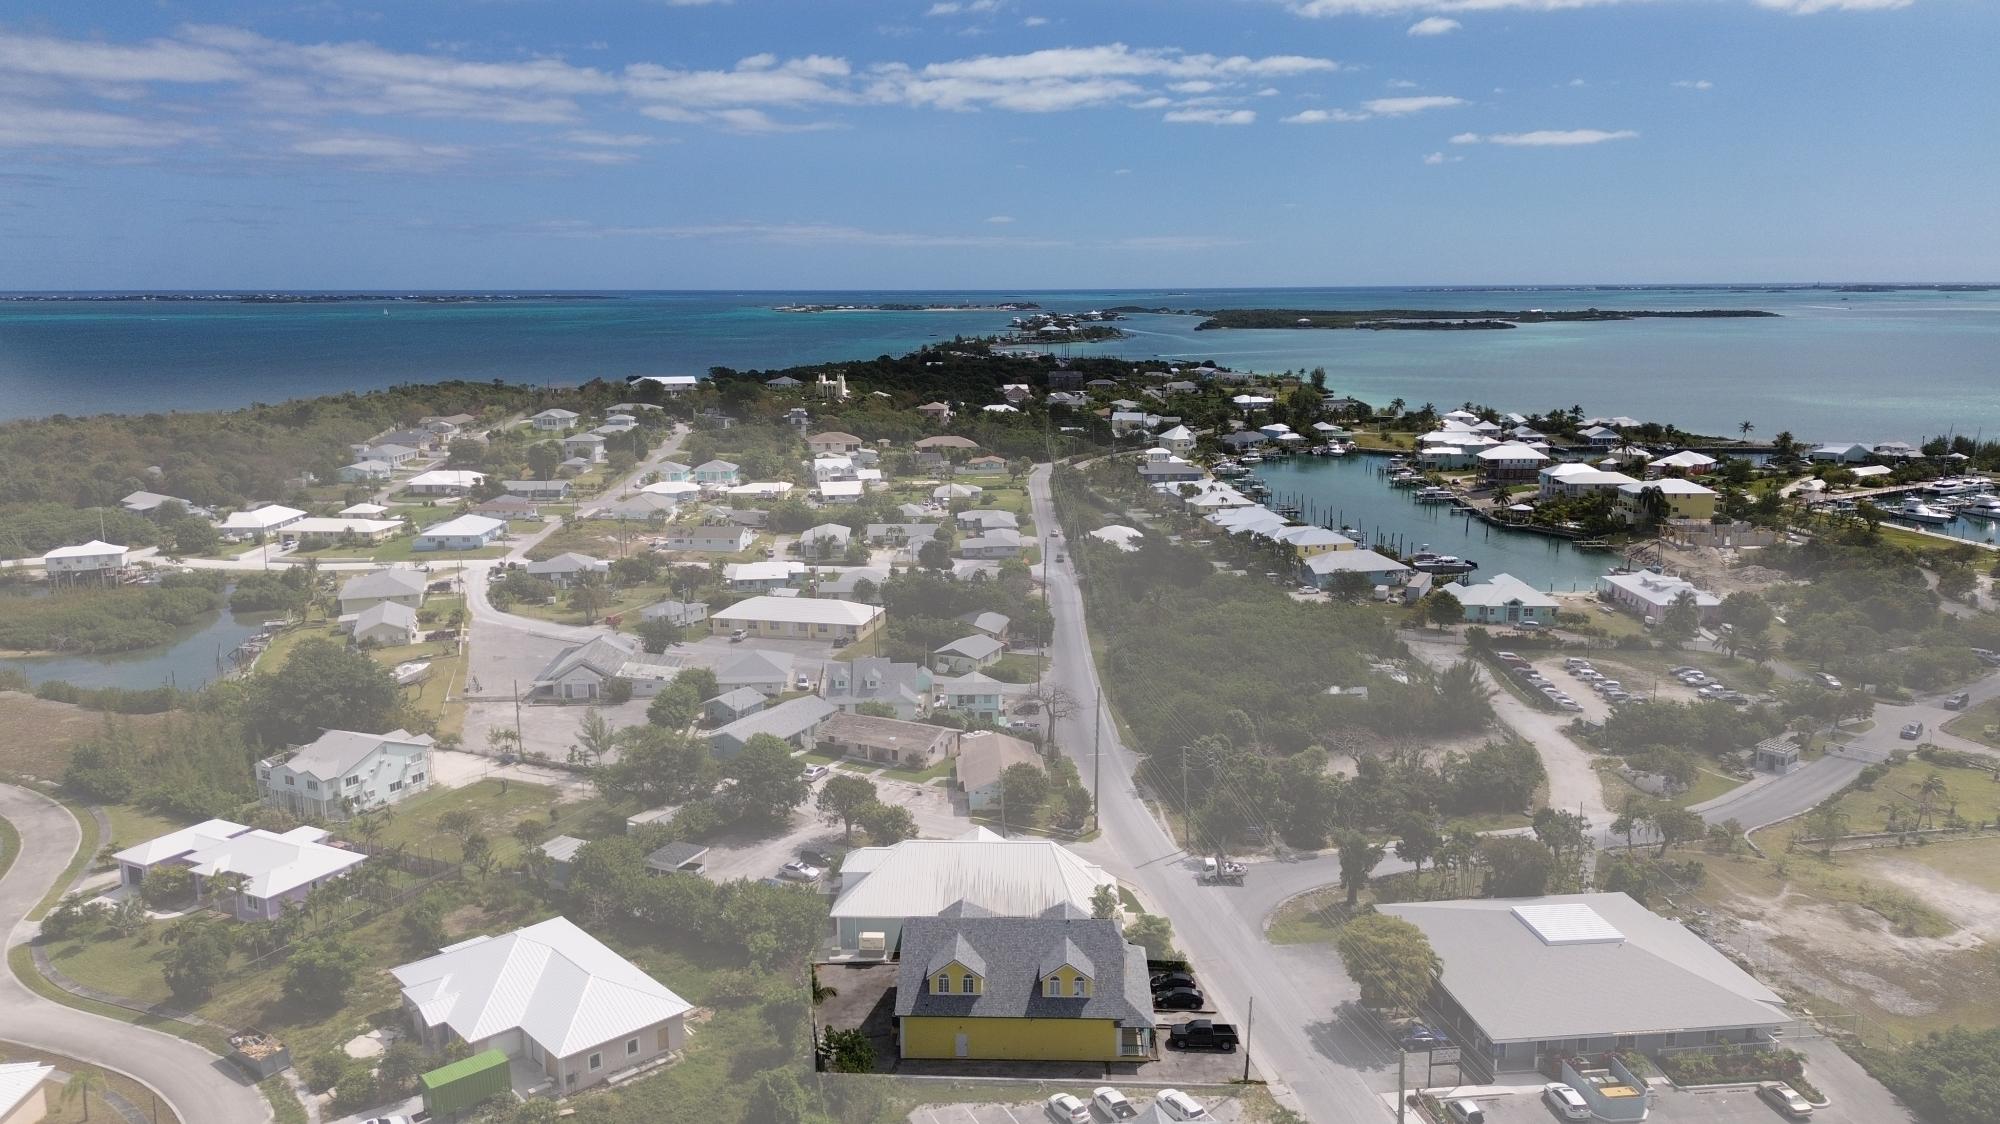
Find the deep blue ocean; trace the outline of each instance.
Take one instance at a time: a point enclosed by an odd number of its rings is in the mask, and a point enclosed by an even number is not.
[[[713,366],[759,369],[899,353],[938,339],[1004,330],[1011,314],[998,312],[778,313],[778,304],[1034,302],[1057,311],[1134,304],[1148,307],[1439,308],[1459,310],[1760,308],[1780,318],[1555,324],[1467,332],[1194,331],[1194,316],[1136,315],[1121,324],[1131,337],[1071,351],[1177,361],[1205,360],[1264,373],[1325,366],[1329,388],[1380,404],[1395,398],[1447,407],[1472,401],[1527,413],[1579,404],[1589,413],[1671,421],[1698,432],[1733,435],[1745,420],[1762,436],[1790,429],[1800,440],[1913,440],[1943,432],[2000,433],[2000,292],[1854,292],[1748,287],[1393,288],[953,292],[653,292],[600,294],[601,300],[526,299],[494,304],[121,302],[0,302],[0,419],[52,414],[209,409],[447,378],[563,383],[636,374],[701,373]]]

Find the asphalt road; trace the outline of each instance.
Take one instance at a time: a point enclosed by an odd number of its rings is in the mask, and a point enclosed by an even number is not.
[[[274,1118],[270,1107],[256,1087],[247,1083],[233,1064],[177,1037],[63,1006],[34,994],[9,971],[0,971],[0,1038],[82,1060],[134,1078],[154,1090],[185,1124],[265,1124]],[[23,918],[61,877],[82,838],[77,822],[62,806],[23,788],[0,785],[0,815],[15,824],[22,848],[0,882],[0,929],[7,931],[6,947],[27,942],[36,929]]]
[[[1137,761],[1103,708],[1071,562],[1046,567],[1046,594],[1055,620],[1052,671],[1079,699],[1078,713],[1059,721],[1059,741],[1085,778],[1093,777],[1093,744],[1101,745],[1100,840],[1088,850],[1138,890],[1149,906],[1173,920],[1176,943],[1195,961],[1224,1018],[1245,1027],[1254,1011],[1249,1050],[1255,1065],[1291,1107],[1320,1124],[1378,1119],[1381,1105],[1362,1071],[1382,1064],[1366,1042],[1340,1032],[1339,1008],[1351,987],[1331,950],[1314,950],[1314,955],[1285,957],[1262,938],[1262,913],[1217,906],[1237,890],[1197,884],[1189,857],[1158,822],[1141,798],[1132,775]],[[1028,487],[1038,527],[1056,528],[1049,492],[1049,467],[1041,464],[1031,474]],[[1267,864],[1259,864],[1252,881],[1261,878]]]

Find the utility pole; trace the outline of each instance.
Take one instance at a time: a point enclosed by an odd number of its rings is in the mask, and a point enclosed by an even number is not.
[[[1104,717],[1102,706],[1102,687],[1100,679],[1096,685],[1096,696],[1093,709],[1093,768],[1092,797],[1093,801],[1092,818],[1093,828],[1101,828],[1099,817],[1101,806],[1101,736]]]
[[[1254,1031],[1254,995],[1249,1000],[1248,1010],[1243,1038],[1244,1062],[1243,1081],[1247,1083],[1250,1078],[1251,1052],[1251,1036]]]
[[[516,724],[516,755],[524,755],[524,744],[522,734],[522,711],[517,678],[512,683],[512,687]]]
[[[1397,1124],[1404,1124],[1406,1111],[1407,1097],[1405,1090],[1407,1053],[1398,1045],[1398,1081],[1397,1104]]]

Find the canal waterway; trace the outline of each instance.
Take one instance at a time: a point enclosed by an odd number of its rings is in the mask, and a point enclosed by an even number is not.
[[[1364,546],[1389,548],[1407,554],[1423,548],[1476,561],[1478,569],[1465,580],[1478,581],[1504,572],[1546,592],[1590,591],[1599,577],[1621,562],[1617,553],[1580,550],[1564,539],[1492,526],[1455,510],[1450,504],[1417,504],[1413,490],[1392,488],[1385,472],[1387,457],[1353,453],[1344,457],[1293,456],[1256,465],[1255,474],[1271,489],[1271,503],[1290,502],[1303,508],[1298,520],[1335,527],[1350,526],[1362,536]]]
[[[270,613],[231,613],[225,608],[205,624],[190,625],[170,644],[121,653],[37,656],[0,659],[0,668],[20,670],[35,684],[61,680],[83,688],[111,687],[140,690],[171,686],[184,690],[196,690],[222,677],[230,666],[230,653],[259,629]]]

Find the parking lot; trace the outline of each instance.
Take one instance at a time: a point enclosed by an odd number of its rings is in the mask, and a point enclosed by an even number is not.
[[[913,1110],[908,1118],[911,1124],[1048,1124],[1051,1118],[1045,1110],[1046,1096],[1056,1092],[1066,1092],[1088,1102],[1093,1087],[1050,1085],[1039,1099],[1003,1102],[926,1105]],[[1214,1121],[1231,1124],[1243,1118],[1241,1101],[1233,1097],[1210,1095],[1204,1092],[1194,1094]],[[1121,1088],[1122,1092],[1142,1114],[1150,1107],[1156,1090],[1152,1088]],[[1103,1121],[1107,1118],[1093,1110],[1093,1120]]]
[[[1754,1088],[1734,1088],[1711,1092],[1686,1092],[1658,1084],[1651,1087],[1652,1104],[1647,1118],[1648,1124],[1782,1124],[1786,1119],[1756,1095]],[[1541,1098],[1538,1086],[1502,1095],[1481,1095],[1474,1098],[1484,1114],[1487,1124],[1547,1124],[1561,1119]],[[1838,1104],[1813,1112],[1814,1124],[1870,1124],[1844,1112]],[[1441,1099],[1449,1099],[1448,1094],[1439,1094]]]

